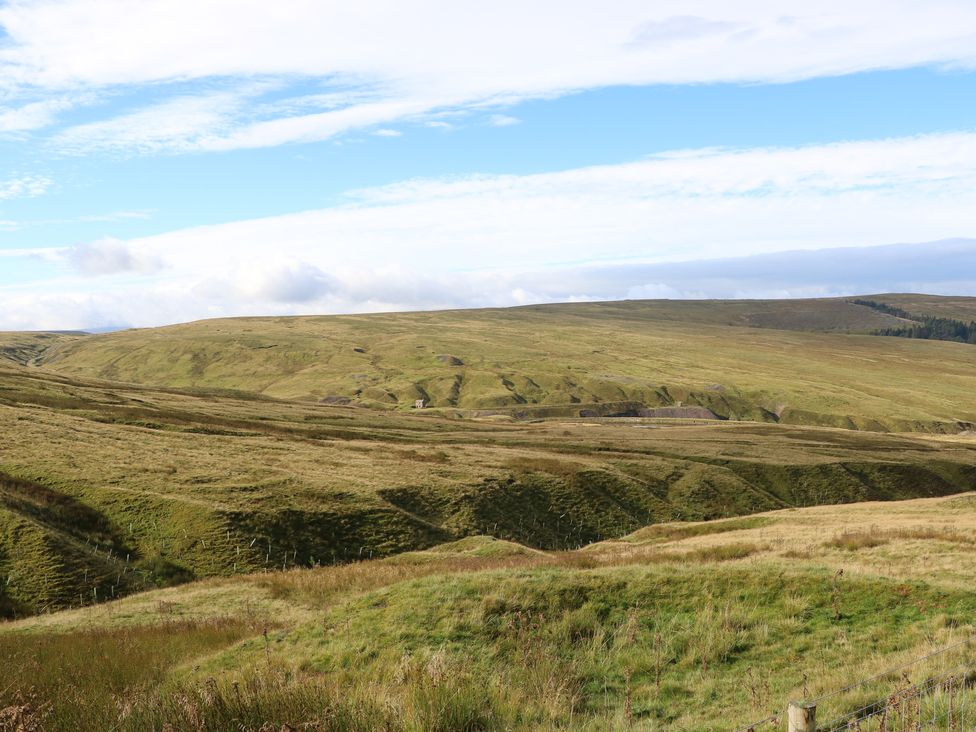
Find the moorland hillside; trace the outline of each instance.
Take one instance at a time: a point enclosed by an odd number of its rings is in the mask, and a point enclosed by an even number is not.
[[[728,517],[792,506],[943,495],[972,488],[976,475],[976,446],[966,437],[877,433],[759,423],[658,419],[580,418],[533,421],[449,418],[433,410],[414,413],[278,400],[262,396],[148,387],[54,375],[40,368],[0,367],[0,608],[9,616],[89,603],[162,584],[266,569],[338,563],[414,550],[472,535],[488,534],[540,549],[565,549],[623,535],[649,523]]]
[[[463,416],[496,413],[526,417],[615,415],[688,416],[887,431],[965,432],[976,420],[976,349],[971,344],[872,335],[905,327],[913,321],[846,299],[776,301],[638,301],[544,305],[519,308],[342,316],[223,319],[81,337],[53,337],[30,348],[19,338],[20,361],[62,374],[168,387],[240,390],[280,398],[385,408],[411,409],[416,401]],[[899,295],[867,296],[913,314],[965,318],[974,313],[976,299]]]

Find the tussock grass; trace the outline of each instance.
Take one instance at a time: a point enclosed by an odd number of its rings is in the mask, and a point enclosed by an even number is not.
[[[889,539],[869,531],[847,531],[831,539],[825,543],[825,546],[841,549],[848,551],[854,551],[878,547],[888,543]]]
[[[56,614],[0,627],[0,638],[25,649],[36,643],[74,643],[92,631],[73,631],[80,613],[110,637],[120,631],[157,639],[161,625],[182,617],[199,617],[195,627],[208,627],[207,611],[218,628],[229,611],[242,620],[243,634],[226,636],[163,665],[163,680],[147,692],[136,678],[113,698],[110,674],[98,676],[89,688],[91,714],[127,714],[118,729],[251,729],[311,726],[329,729],[721,730],[765,715],[791,698],[833,690],[976,632],[971,544],[945,539],[968,536],[976,526],[976,514],[952,498],[783,510],[752,527],[683,537],[675,547],[609,542],[585,552],[478,554],[492,539],[474,538],[410,556],[204,582],[154,592],[90,610],[70,612],[60,633]],[[823,538],[855,522],[889,538],[883,558],[870,552],[835,552],[823,547]],[[839,714],[884,696],[904,681],[899,676],[841,695],[824,707],[824,714]],[[961,662],[969,652],[965,647],[916,671],[922,677]],[[13,686],[3,703],[44,705],[43,694],[26,703]],[[16,665],[33,657],[24,651],[6,677],[21,680]],[[224,595],[232,588],[238,599],[231,605]],[[791,659],[812,656],[801,668]],[[48,729],[72,729],[49,721]]]
[[[755,554],[762,550],[761,546],[754,543],[731,543],[697,549],[690,552],[682,557],[696,561],[729,561],[746,558]]]
[[[970,534],[944,527],[921,526],[885,530],[877,529],[862,531],[846,531],[823,544],[829,547],[854,551],[882,546],[894,540],[939,541],[972,546],[976,543],[976,537]]]
[[[337,597],[351,593],[363,592],[426,576],[481,571],[492,569],[512,569],[549,563],[553,561],[548,555],[503,557],[479,556],[448,556],[444,558],[432,555],[423,562],[412,561],[408,556],[387,562],[361,562],[330,568],[326,571],[309,569],[259,575],[255,580],[259,585],[268,588],[272,597],[290,599],[314,607],[326,607]]]
[[[918,526],[914,527],[890,530],[885,535],[892,538],[927,541],[934,540],[966,545],[976,545],[976,535],[944,527]]]
[[[5,709],[10,730],[105,730],[115,728],[118,722],[126,720],[147,695],[151,696],[173,667],[181,662],[226,646],[254,631],[237,619],[226,618],[200,622],[172,621],[121,629],[99,629],[39,635],[0,634],[0,711]],[[0,730],[9,728],[0,720]]]
[[[432,665],[419,671],[411,671],[406,691],[398,694],[379,687],[350,688],[317,675],[297,673],[277,664],[270,664],[240,681],[219,680],[210,677],[198,683],[186,683],[136,701],[114,729],[127,730],[166,729],[175,732],[198,732],[202,730],[239,730],[247,732],[287,729],[310,729],[334,732],[452,732],[459,730],[508,730],[507,709],[499,709],[496,691],[479,685],[460,669],[436,668]]]

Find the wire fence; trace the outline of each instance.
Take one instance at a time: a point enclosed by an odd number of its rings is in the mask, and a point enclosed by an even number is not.
[[[818,732],[842,732],[850,730],[861,732],[932,732],[939,730],[950,732],[972,732],[976,727],[976,696],[973,685],[976,675],[965,669],[900,688],[884,699],[817,725]]]
[[[815,708],[817,721],[815,727],[803,728],[818,732],[976,732],[976,660],[955,658],[955,666],[949,666],[947,653],[971,649],[976,640],[973,636],[899,666],[884,671],[804,702],[802,706]],[[788,729],[788,709],[738,728],[736,732],[769,732]],[[937,670],[923,666],[934,659],[941,661],[941,668]]]

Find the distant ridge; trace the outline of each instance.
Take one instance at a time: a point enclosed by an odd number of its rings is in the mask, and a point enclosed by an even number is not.
[[[876,331],[905,325],[903,319],[845,298],[798,300],[646,300],[534,305],[515,308],[361,315],[235,318],[79,337],[49,337],[31,363],[63,374],[182,388],[233,389],[283,398],[408,409],[421,399],[426,407],[463,413],[472,410],[519,410],[532,406],[571,416],[592,405],[629,401],[644,409],[695,407],[709,410],[721,419],[806,424],[874,430],[957,432],[976,422],[976,380],[972,351],[951,344],[869,336]],[[893,294],[860,296],[915,313],[958,317],[976,316],[976,298]]]

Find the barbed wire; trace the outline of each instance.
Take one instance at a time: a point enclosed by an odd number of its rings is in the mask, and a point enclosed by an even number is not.
[[[898,666],[892,667],[868,677],[863,678],[834,691],[812,698],[804,700],[805,703],[816,704],[848,692],[866,684],[877,681],[895,673],[902,671],[923,662],[970,644],[976,642],[976,633],[943,648],[924,655]],[[765,725],[776,723],[785,713],[781,711],[764,718],[738,727],[734,732],[750,732]],[[854,712],[864,711],[861,709]]]
[[[919,657],[902,665],[890,668],[886,670],[852,683],[845,687],[822,695],[817,697],[805,700],[808,703],[818,703],[847,692],[868,683],[879,680],[894,673],[904,670],[917,664],[974,642],[976,638],[975,634],[941,649]]]
[[[911,698],[919,698],[927,692],[942,686],[947,682],[965,675],[970,670],[966,667],[962,667],[944,675],[898,689],[894,695],[904,695],[899,699],[892,702],[892,695],[880,701],[876,700],[859,708],[842,715],[838,715],[822,726],[826,732],[840,732],[847,729],[852,721],[860,722],[882,714],[886,710],[898,707],[901,702]]]

